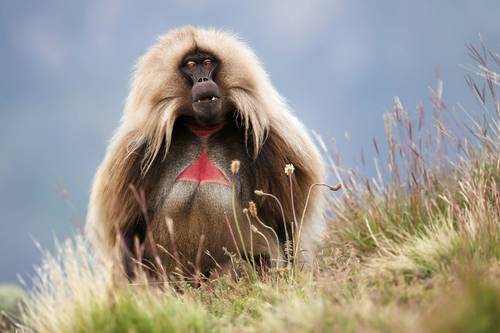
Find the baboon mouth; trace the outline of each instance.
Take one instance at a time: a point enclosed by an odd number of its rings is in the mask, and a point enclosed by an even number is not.
[[[216,101],[220,99],[220,97],[216,96],[206,96],[193,101],[193,103],[208,102]]]
[[[194,100],[192,104],[192,108],[194,112],[193,116],[196,118],[198,123],[202,124],[206,124],[216,122],[223,116],[222,111],[222,99],[213,95],[209,95],[205,97],[198,97]]]

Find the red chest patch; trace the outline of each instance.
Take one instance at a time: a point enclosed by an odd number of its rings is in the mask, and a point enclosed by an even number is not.
[[[206,146],[206,142],[209,137],[220,129],[222,125],[209,128],[199,128],[188,125],[188,128],[196,135],[202,139],[202,150],[201,155],[198,159],[194,161],[177,176],[176,180],[193,182],[202,184],[207,183],[217,183],[225,185],[229,185],[230,183],[226,176],[222,172],[208,157]]]

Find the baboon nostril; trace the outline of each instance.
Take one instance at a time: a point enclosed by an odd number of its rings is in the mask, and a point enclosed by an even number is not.
[[[203,78],[203,81],[208,81],[208,79],[207,78]]]
[[[196,81],[198,82],[202,82],[203,80],[204,79],[200,78]]]

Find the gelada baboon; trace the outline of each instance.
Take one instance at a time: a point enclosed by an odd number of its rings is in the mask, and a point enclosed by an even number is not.
[[[140,249],[142,263],[161,264],[167,273],[179,266],[187,271],[196,266],[205,276],[229,261],[228,253],[238,253],[246,260],[250,255],[267,266],[284,258],[283,245],[290,236],[294,220],[299,224],[311,184],[323,181],[324,169],[322,160],[303,126],[291,112],[272,84],[253,52],[235,36],[216,30],[183,27],[167,33],[138,61],[120,125],[96,174],[92,189],[87,226],[103,253],[110,254],[118,250],[124,261],[124,270],[131,274],[130,256],[137,258]],[[312,246],[323,220],[321,191],[314,189],[311,194],[301,230],[300,256],[305,262],[312,253]],[[250,215],[251,227],[244,211],[251,201],[255,202],[258,216],[265,226]],[[292,175],[293,201],[290,192],[290,179],[283,170],[288,163],[295,167]],[[267,196],[256,196],[255,189],[275,195],[281,202],[285,218],[276,200]],[[231,162],[239,160],[239,170],[231,170]]]

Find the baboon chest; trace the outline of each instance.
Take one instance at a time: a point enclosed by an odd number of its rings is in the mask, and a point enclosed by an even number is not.
[[[173,220],[176,227],[188,228],[193,232],[201,231],[208,232],[207,228],[214,228],[213,224],[223,224],[224,213],[233,214],[233,193],[238,203],[251,200],[253,188],[253,179],[251,169],[251,161],[248,156],[242,135],[234,126],[199,128],[183,124],[175,126],[169,153],[166,158],[161,164],[158,180],[155,184],[151,206],[155,220],[169,218]],[[239,160],[242,166],[237,175],[233,175],[230,168],[232,160]]]

